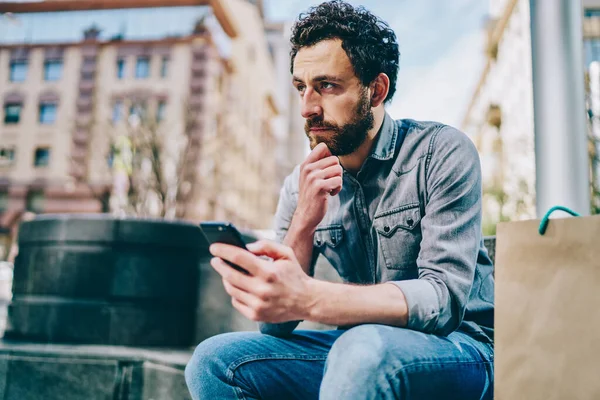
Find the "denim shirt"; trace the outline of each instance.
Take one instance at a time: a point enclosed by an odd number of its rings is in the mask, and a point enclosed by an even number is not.
[[[319,253],[325,256],[345,282],[359,284],[393,283],[403,291],[408,307],[408,329],[444,336],[458,329],[482,341],[493,342],[494,283],[492,263],[484,246],[481,230],[482,206],[482,183],[480,162],[476,148],[467,136],[454,128],[439,123],[408,120],[394,121],[387,113],[371,153],[355,176],[344,170],[342,191],[337,195],[328,199],[328,211],[314,234],[313,261]],[[299,165],[284,182],[274,222],[278,241],[283,241],[297,205],[300,173]],[[280,324],[261,324],[261,331],[276,335],[292,332],[296,322]]]

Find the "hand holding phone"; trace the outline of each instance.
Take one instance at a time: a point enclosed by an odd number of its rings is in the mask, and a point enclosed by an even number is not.
[[[209,244],[217,243],[221,243],[235,246],[243,249],[248,250],[240,232],[235,227],[233,224],[225,222],[200,222],[200,227],[206,238]],[[223,260],[229,265],[240,272],[247,274],[249,274],[246,270],[241,267],[226,260]]]

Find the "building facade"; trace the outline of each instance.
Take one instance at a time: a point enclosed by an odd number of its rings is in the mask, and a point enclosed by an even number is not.
[[[274,121],[278,144],[277,159],[278,169],[277,183],[281,186],[286,176],[290,174],[296,165],[301,164],[310,151],[309,143],[304,130],[305,121],[301,114],[300,96],[292,84],[290,68],[290,53],[291,49],[290,38],[292,25],[288,23],[270,23],[265,25],[265,29],[269,46],[272,56],[277,80],[275,96],[278,107],[281,111]]]
[[[0,3],[0,14],[9,12],[0,21],[0,221],[0,227],[11,227],[26,210],[36,213],[108,211],[108,201],[115,184],[115,165],[111,152],[116,138],[122,137],[140,115],[155,122],[166,161],[163,166],[165,180],[182,183],[177,189],[177,216],[192,220],[226,219],[248,229],[269,227],[277,200],[275,140],[272,124],[278,111],[274,98],[274,74],[260,14],[255,5],[242,0],[152,2],[153,8],[146,8],[147,2],[137,0],[96,2],[90,1],[54,0],[41,3]],[[175,168],[182,155],[185,147],[185,165],[180,171]]]
[[[531,53],[531,40],[529,24],[529,0],[524,0],[490,1],[490,16],[487,29],[486,63],[481,77],[463,122],[463,128],[472,138],[481,154],[484,196],[483,200],[484,220],[484,230],[486,234],[492,234],[496,223],[505,220],[535,217],[535,162],[533,128],[533,103]]]
[[[480,152],[481,157],[484,183],[484,230],[486,234],[494,234],[496,222],[508,220],[535,218],[535,172],[534,127],[530,19],[529,0],[495,0],[490,2],[490,19],[488,25],[488,39],[485,53],[486,64],[462,124],[462,128],[470,135]],[[591,42],[599,43],[600,33],[599,24],[594,25],[592,18],[594,8],[600,9],[600,0],[585,0],[584,5],[584,45],[587,68],[594,59],[600,60],[600,46]]]

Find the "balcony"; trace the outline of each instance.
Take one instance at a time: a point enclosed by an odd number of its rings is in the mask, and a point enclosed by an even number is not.
[[[198,92],[203,92],[205,91],[206,83],[206,79],[204,78],[192,78],[190,82],[190,86],[193,91]]]
[[[88,92],[93,90],[95,86],[95,84],[94,80],[80,80],[79,87],[80,92]]]
[[[86,113],[91,111],[93,107],[93,97],[89,96],[82,97],[81,96],[77,99],[76,104],[78,113]]]
[[[76,161],[80,162],[86,160],[88,153],[87,149],[81,146],[75,145],[77,146],[73,146],[71,153],[71,158]]]
[[[206,63],[205,61],[197,61],[193,60],[191,67],[191,70],[193,75],[205,75]]]
[[[95,73],[97,69],[97,64],[94,62],[86,62],[82,64],[81,71],[82,73],[91,74],[95,74]]]
[[[87,144],[89,138],[88,133],[84,130],[77,130],[73,135],[72,139],[75,144],[78,145],[83,145]]]
[[[88,127],[92,122],[92,115],[90,114],[81,114],[76,117],[76,123],[77,127]]]
[[[72,163],[70,170],[70,175],[79,180],[84,178],[86,174],[86,169],[84,165],[77,163]]]
[[[583,19],[583,38],[586,39],[596,38],[600,38],[600,17],[593,16],[595,17],[588,17]]]

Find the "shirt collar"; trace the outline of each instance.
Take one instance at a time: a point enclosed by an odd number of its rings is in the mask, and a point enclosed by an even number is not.
[[[371,152],[370,157],[379,160],[390,160],[394,155],[398,133],[398,127],[396,122],[391,118],[386,111],[383,122],[377,135],[376,142]]]

